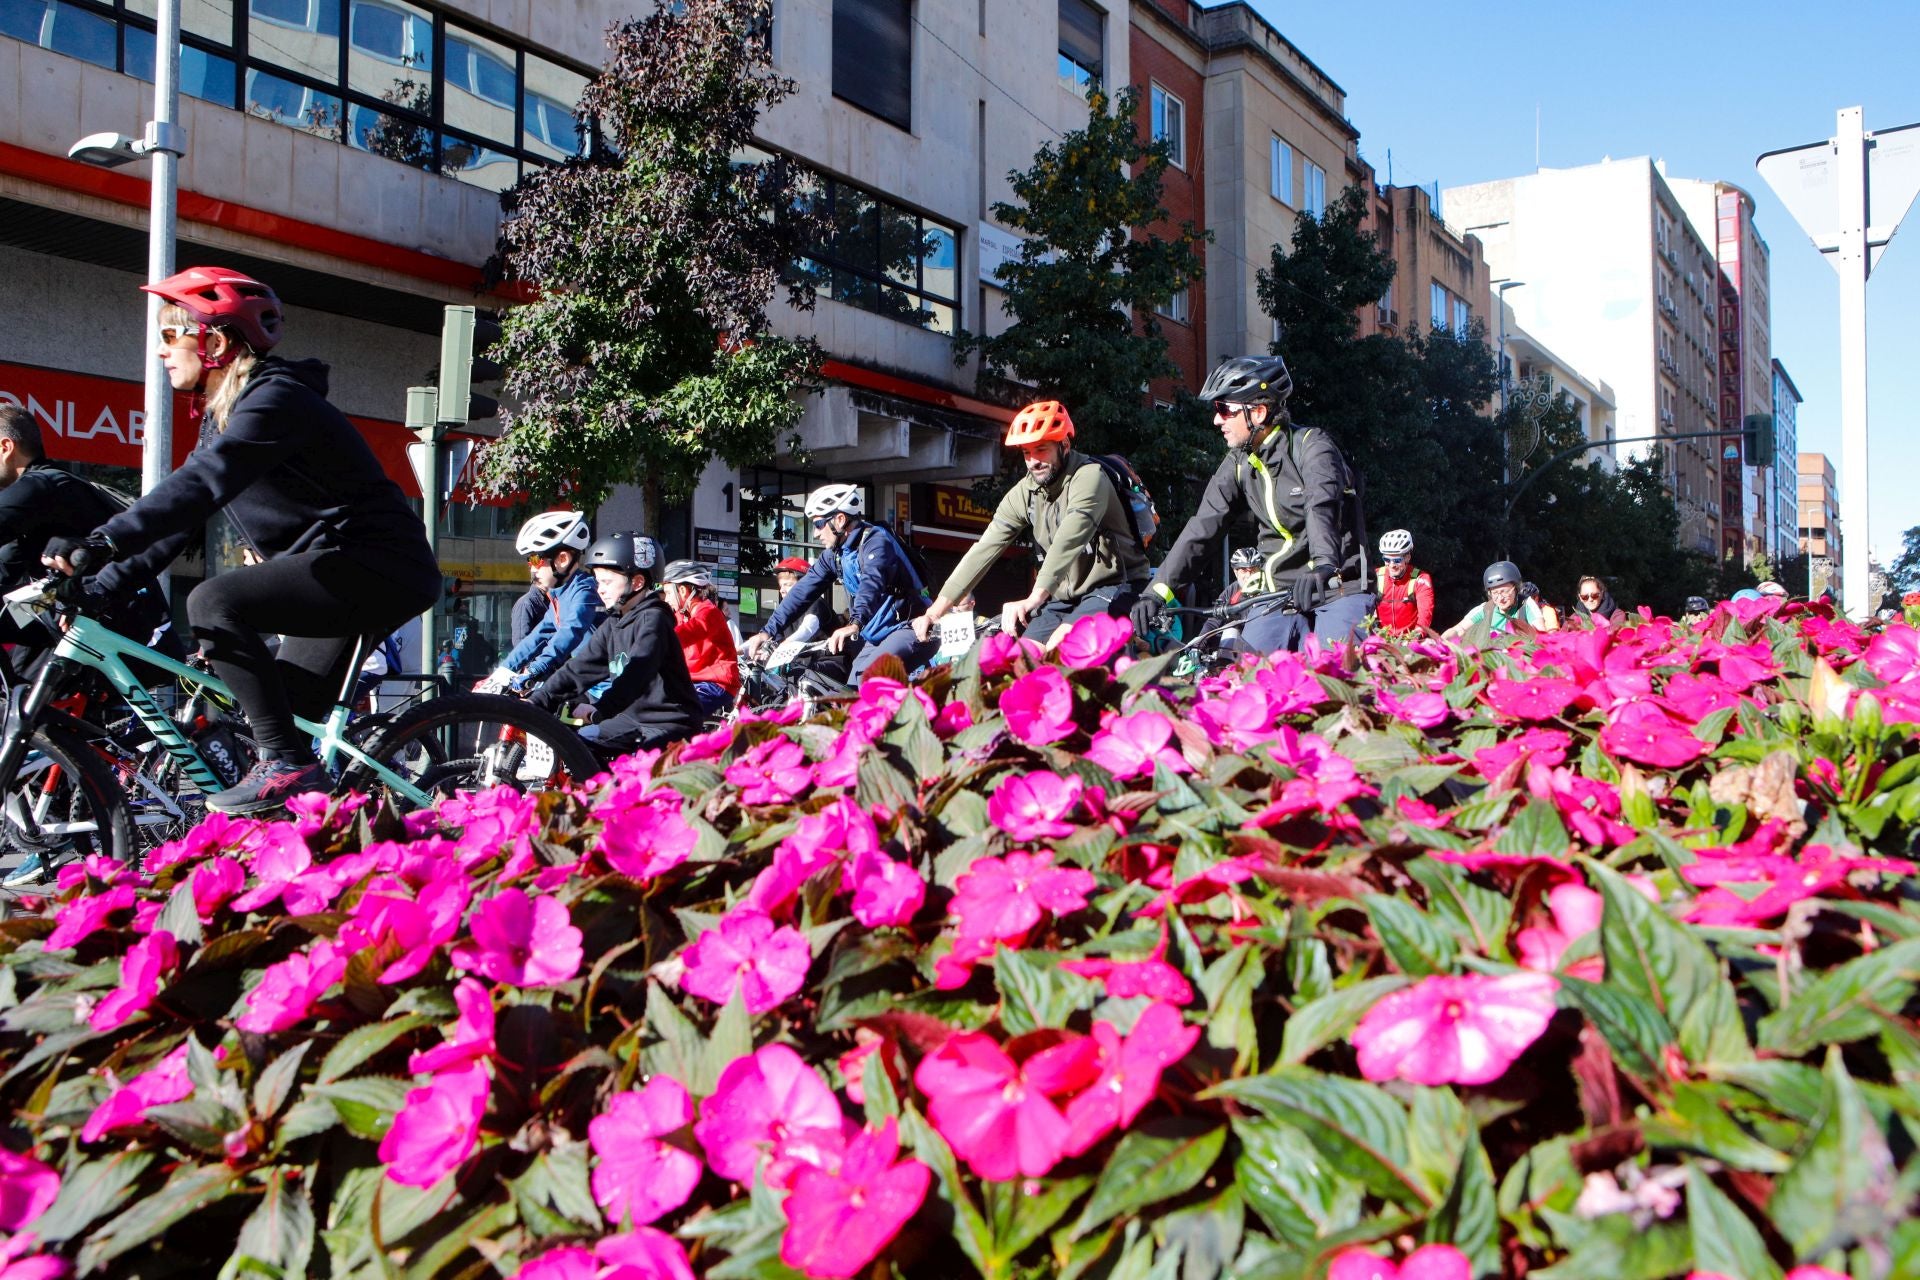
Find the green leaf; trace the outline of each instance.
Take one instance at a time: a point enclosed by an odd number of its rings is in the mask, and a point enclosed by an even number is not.
[[[1233,1266],[1244,1239],[1245,1203],[1238,1187],[1230,1185],[1220,1194],[1205,1202],[1177,1210],[1160,1221],[1156,1233],[1163,1242],[1163,1257],[1177,1251],[1180,1259],[1180,1280],[1215,1280]]]
[[[1911,939],[1856,958],[1819,976],[1793,997],[1790,1004],[1760,1020],[1759,1041],[1762,1048],[1788,1058],[1804,1055],[1823,1045],[1845,1043],[1877,1034],[1886,1018],[1898,1016],[1920,985],[1920,939]]]
[[[752,1020],[746,1009],[743,985],[736,984],[733,994],[721,1011],[700,1055],[699,1066],[692,1079],[685,1081],[687,1089],[696,1096],[710,1095],[715,1089],[720,1075],[732,1062],[753,1052]]]
[[[119,1209],[154,1158],[153,1153],[142,1150],[124,1150],[80,1165],[64,1174],[57,1199],[32,1225],[33,1234],[46,1244],[61,1244],[80,1234],[94,1222]]]
[[[1422,911],[1404,898],[1374,894],[1362,898],[1375,929],[1394,965],[1411,978],[1450,973],[1457,955],[1453,938]]]
[[[993,1231],[992,1253],[1003,1274],[1009,1274],[1015,1259],[1056,1225],[1094,1182],[1092,1174],[1072,1177],[987,1183],[983,1187]]]
[[[416,1257],[410,1259],[404,1280],[433,1280],[444,1273],[450,1265],[473,1247],[475,1241],[493,1239],[514,1224],[517,1216],[513,1203],[486,1203],[459,1224],[446,1230]]]
[[[944,749],[938,737],[933,731],[925,710],[916,696],[903,699],[882,739],[884,744],[897,750],[911,774],[923,779],[936,779],[945,772],[946,764]]]
[[[432,1024],[433,1020],[421,1014],[408,1014],[353,1029],[339,1039],[320,1062],[317,1078],[320,1083],[329,1083],[344,1077],[377,1055],[403,1036]]]
[[[1235,1160],[1235,1184],[1276,1237],[1306,1247],[1319,1237],[1351,1224],[1359,1211],[1361,1198],[1358,1186],[1343,1179],[1301,1131],[1278,1121],[1235,1116],[1231,1127],[1241,1150]]]
[[[269,1172],[260,1203],[242,1226],[235,1247],[239,1255],[276,1267],[280,1275],[290,1280],[304,1278],[312,1254],[315,1235],[315,1221],[312,1206],[297,1171],[277,1167]]]
[[[261,1120],[270,1120],[277,1115],[296,1082],[301,1063],[312,1046],[313,1041],[303,1041],[293,1048],[282,1054],[261,1071],[254,1084],[253,1093],[253,1114]]]
[[[1527,855],[1565,856],[1571,846],[1571,839],[1555,806],[1547,801],[1533,799],[1525,803],[1496,840],[1494,848],[1499,852]]]
[[[1019,952],[1002,947],[993,957],[996,983],[1002,994],[1000,1020],[1010,1035],[1019,1035],[1043,1028],[1062,1028],[1073,1013],[1090,1004],[1096,990],[1093,983],[1059,969],[1051,952]]]
[[[171,933],[181,947],[198,946],[204,937],[190,877],[176,886],[153,928]]]
[[[1712,1072],[1713,1078],[1738,1086],[1761,1098],[1777,1112],[1801,1123],[1811,1123],[1819,1113],[1824,1103],[1824,1086],[1820,1069],[1805,1064],[1774,1059],[1761,1059],[1750,1062],[1717,1067]]]
[[[938,1181],[940,1197],[955,1212],[954,1237],[962,1250],[983,1276],[992,1276],[993,1239],[987,1223],[969,1197],[952,1150],[935,1129],[909,1103],[901,1116],[901,1135],[915,1156],[932,1169]]]
[[[679,1007],[661,983],[654,981],[647,983],[645,1028],[653,1039],[642,1051],[644,1066],[649,1074],[665,1073],[681,1081],[698,1097],[712,1093],[713,1080],[706,1081],[704,1089],[697,1087],[698,1075],[705,1049],[705,1039],[694,1024]]]
[[[223,1164],[201,1166],[183,1163],[163,1187],[140,1200],[85,1241],[77,1256],[78,1269],[82,1274],[96,1270],[130,1250],[159,1238],[174,1224],[241,1190],[241,1172]]]
[[[1752,1055],[1731,986],[1721,971],[1721,962],[1697,935],[1644,897],[1618,873],[1597,862],[1587,860],[1588,875],[1597,882],[1604,899],[1601,939],[1608,985],[1648,998],[1673,1028],[1682,1053],[1695,1065],[1748,1060]]]
[[[1369,1084],[1290,1065],[1260,1075],[1230,1080],[1213,1087],[1202,1097],[1230,1097],[1252,1105],[1271,1116],[1297,1126],[1333,1165],[1386,1199],[1421,1212],[1431,1207],[1431,1198],[1406,1171],[1408,1115],[1388,1093]]]
[[[1463,1145],[1459,1162],[1444,1199],[1427,1221],[1425,1241],[1432,1244],[1451,1244],[1467,1255],[1477,1275],[1496,1273],[1500,1270],[1500,1223],[1492,1166],[1476,1132],[1469,1132]]]
[[[1667,1071],[1663,1060],[1666,1048],[1674,1043],[1673,1032],[1650,999],[1618,987],[1561,975],[1558,997],[1563,1007],[1577,1008],[1605,1039],[1618,1067],[1644,1085],[1663,1080]]]
[[[866,1056],[861,1074],[861,1082],[864,1101],[863,1108],[868,1125],[876,1129],[881,1127],[887,1119],[897,1119],[900,1114],[900,1101],[885,1060],[886,1052],[884,1047]]]
[[[1197,1133],[1184,1123],[1177,1127],[1167,1122],[1149,1122],[1128,1132],[1107,1161],[1094,1191],[1070,1233],[1078,1239],[1115,1218],[1182,1194],[1198,1184],[1218,1158],[1229,1130],[1221,1125]]]
[[[1744,1213],[1714,1183],[1698,1164],[1687,1167],[1687,1218],[1693,1246],[1693,1265],[1696,1270],[1739,1277],[1743,1280],[1779,1280],[1780,1271],[1769,1255],[1762,1235]]]
[[[1306,1004],[1295,1011],[1284,1026],[1279,1058],[1280,1064],[1302,1063],[1325,1046],[1346,1038],[1368,1010],[1381,999],[1407,985],[1411,979],[1398,975],[1385,975],[1365,980]]]
[[[1642,1122],[1643,1133],[1650,1145],[1686,1148],[1720,1159],[1732,1168],[1765,1173],[1781,1173],[1788,1165],[1787,1157],[1746,1132],[1720,1104],[1720,1096],[1728,1091],[1722,1086],[1681,1081],[1674,1084],[1666,1109]]]
[[[1564,1248],[1571,1242],[1570,1254],[1549,1267],[1529,1273],[1529,1280],[1667,1280],[1687,1273],[1692,1254],[1691,1240],[1683,1224],[1659,1221],[1642,1229],[1629,1214],[1611,1214],[1586,1224],[1568,1214],[1546,1211],[1541,1216],[1553,1225],[1554,1233]]]
[[[350,1132],[360,1137],[378,1140],[384,1136],[394,1117],[404,1105],[411,1083],[407,1080],[391,1077],[357,1077],[324,1085],[308,1085],[308,1096],[321,1098],[331,1103]]]
[[[1839,1046],[1830,1046],[1826,1059],[1823,1109],[1786,1172],[1777,1177],[1767,1208],[1776,1228],[1800,1260],[1811,1260],[1863,1238],[1875,1238],[1891,1225],[1897,1207],[1890,1203],[1895,1172],[1887,1138],[1844,1064]]]
[[[1462,867],[1431,857],[1422,857],[1407,865],[1407,871],[1426,888],[1429,908],[1433,915],[1448,922],[1471,950],[1492,958],[1501,958],[1507,954],[1506,941],[1515,904],[1510,896],[1474,883]]]

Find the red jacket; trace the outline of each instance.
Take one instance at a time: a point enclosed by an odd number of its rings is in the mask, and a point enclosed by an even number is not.
[[[741,687],[737,650],[723,610],[711,600],[696,599],[688,612],[675,612],[675,628],[692,680],[718,683],[731,694],[737,694]]]
[[[1394,580],[1384,566],[1377,570],[1377,596],[1376,617],[1383,630],[1396,633],[1409,631],[1415,627],[1428,628],[1432,626],[1434,606],[1433,587],[1429,575],[1414,569],[1405,580]]]

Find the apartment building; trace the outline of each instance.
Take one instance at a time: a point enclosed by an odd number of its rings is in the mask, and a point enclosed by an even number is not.
[[[1816,558],[1822,558],[1835,562],[1829,569],[1836,591],[1838,587],[1838,563],[1841,559],[1843,538],[1835,470],[1827,454],[1816,452],[1797,453],[1798,550]]]
[[[1168,213],[1169,229],[1188,221],[1203,227],[1207,225],[1205,128],[1202,116],[1210,51],[1196,29],[1200,7],[1185,0],[1145,0],[1131,7],[1130,56],[1133,81],[1141,90],[1138,125],[1144,135],[1168,145],[1170,164],[1163,179],[1162,202]],[[1206,338],[1207,281],[1204,277],[1171,299],[1156,318],[1171,361],[1179,369],[1178,380],[1156,381],[1149,390],[1156,402],[1170,403],[1178,390],[1197,392],[1211,366]]]
[[[1797,507],[1798,493],[1797,413],[1803,398],[1782,363],[1777,358],[1771,360],[1771,410],[1774,416],[1775,445],[1769,527],[1774,539],[1767,552],[1776,564],[1799,551]]]
[[[1617,431],[1617,407],[1612,387],[1603,379],[1590,377],[1520,326],[1511,306],[1503,297],[1495,304],[1501,311],[1496,340],[1503,344],[1508,368],[1507,397],[1522,414],[1537,418],[1564,397],[1587,440],[1597,446],[1574,460],[1584,465],[1598,465],[1611,472],[1617,467],[1613,444]],[[1516,443],[1530,455],[1514,459],[1515,464],[1545,461],[1536,433],[1523,431]]]
[[[1650,158],[1637,157],[1445,189],[1441,195],[1449,221],[1480,236],[1493,278],[1516,283],[1505,293],[1520,327],[1583,369],[1605,378],[1616,394],[1617,437],[1628,457],[1659,451],[1680,518],[1682,544],[1710,556],[1721,554],[1724,499],[1720,478],[1722,446],[1715,439],[1662,439],[1718,431],[1717,252],[1693,228],[1662,172]]]

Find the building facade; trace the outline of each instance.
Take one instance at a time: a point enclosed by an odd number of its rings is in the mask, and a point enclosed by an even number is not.
[[[1771,410],[1774,416],[1775,446],[1769,528],[1773,534],[1773,542],[1767,551],[1776,565],[1799,551],[1797,507],[1798,497],[1797,413],[1802,397],[1783,364],[1777,358],[1770,361],[1772,377]]]
[[[1617,431],[1617,408],[1611,386],[1605,380],[1589,377],[1520,326],[1510,304],[1503,298],[1496,304],[1502,309],[1500,333],[1510,373],[1507,395],[1521,412],[1536,419],[1564,395],[1587,440],[1597,446],[1577,458],[1579,462],[1613,471],[1617,466],[1613,444]],[[1539,461],[1537,432],[1524,432],[1517,444]],[[1516,468],[1529,458],[1513,458]]]
[[[1506,295],[1519,326],[1582,369],[1605,378],[1616,394],[1617,438],[1630,458],[1658,452],[1680,517],[1682,545],[1717,558],[1721,553],[1724,503],[1719,442],[1709,438],[1665,439],[1719,432],[1716,252],[1694,229],[1655,162],[1642,156],[1446,189],[1442,198],[1450,221],[1480,236],[1493,277],[1512,283]]]
[[[1131,6],[1130,55],[1133,80],[1140,90],[1138,126],[1144,135],[1167,144],[1170,162],[1163,179],[1162,198],[1171,228],[1187,222],[1206,227],[1206,152],[1203,114],[1209,51],[1197,28],[1201,8],[1184,0],[1145,0]],[[1175,296],[1155,318],[1171,361],[1179,370],[1178,379],[1154,382],[1149,391],[1156,403],[1172,403],[1178,390],[1197,392],[1210,367],[1206,337],[1207,280],[1203,277]]]
[[[1465,335],[1476,320],[1483,322],[1488,342],[1497,342],[1498,316],[1491,308],[1490,270],[1479,237],[1457,231],[1441,217],[1427,188],[1379,185],[1372,166],[1357,157],[1349,166],[1353,181],[1371,193],[1364,228],[1373,235],[1376,245],[1395,260],[1395,275],[1384,296],[1371,308],[1362,309],[1360,334],[1415,334],[1441,329]]]
[[[1830,588],[1838,595],[1840,588],[1839,565],[1841,561],[1844,532],[1841,526],[1836,474],[1829,458],[1823,453],[1801,452],[1797,456],[1798,549],[1809,557],[1809,596]]]

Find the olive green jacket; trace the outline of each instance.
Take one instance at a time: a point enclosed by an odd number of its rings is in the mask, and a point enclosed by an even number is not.
[[[1030,532],[1043,557],[1035,583],[1055,599],[1076,599],[1103,587],[1146,582],[1151,569],[1135,539],[1129,502],[1090,455],[1069,450],[1059,474],[1045,489],[1024,475],[1002,499],[978,544],[966,554],[938,593],[956,603],[976,586],[1000,554]]]

